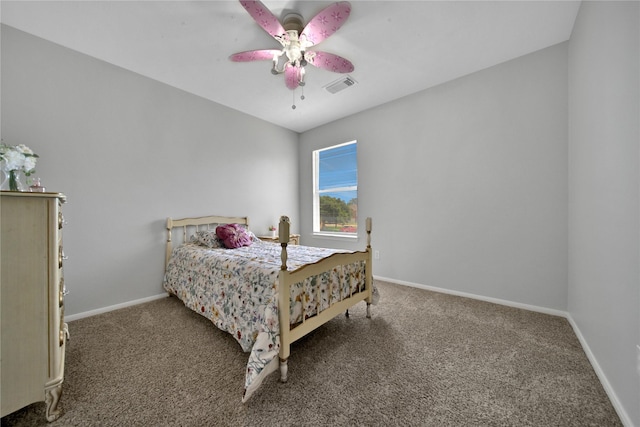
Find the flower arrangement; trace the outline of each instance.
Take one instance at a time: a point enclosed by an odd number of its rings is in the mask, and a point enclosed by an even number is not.
[[[32,175],[35,171],[36,161],[39,156],[33,152],[30,148],[22,144],[11,146],[2,143],[0,146],[0,166],[3,172],[8,175],[9,187],[10,191],[19,191],[18,183],[19,173],[24,173],[26,177]]]
[[[276,226],[272,225],[268,227],[269,231],[275,231],[277,230]]]

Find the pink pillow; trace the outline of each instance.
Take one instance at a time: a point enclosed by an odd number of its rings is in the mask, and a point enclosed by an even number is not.
[[[244,246],[250,246],[252,242],[250,235],[243,227],[237,224],[227,224],[225,225],[221,225],[216,228],[216,234],[220,240],[222,240],[226,248],[238,248]]]

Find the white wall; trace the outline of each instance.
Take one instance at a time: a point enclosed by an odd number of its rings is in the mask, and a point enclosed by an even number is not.
[[[301,136],[300,161],[302,240],[304,244],[323,246],[335,243],[311,236],[312,179],[311,152],[315,149],[358,139],[360,230],[367,215],[373,218],[373,246],[380,251],[380,260],[374,263],[374,274],[402,281],[558,310],[566,310],[567,254],[567,47],[566,42],[306,132]],[[347,89],[335,97],[350,96]],[[362,238],[358,244],[344,247],[364,247]]]
[[[640,189],[640,139],[639,42],[640,8],[638,2],[582,2],[569,46],[569,254],[568,309],[605,377],[603,383],[612,388],[628,417],[625,421],[640,426],[640,380],[636,372],[636,344],[640,344],[640,211],[639,207]]]
[[[37,172],[47,190],[65,193],[69,199],[63,210],[68,223],[64,230],[64,251],[70,257],[65,265],[65,281],[70,292],[66,302],[66,315],[72,315],[162,293],[166,217],[200,216],[209,214],[230,215],[248,215],[256,232],[262,233],[283,214],[291,215],[294,231],[298,223],[298,173],[297,134],[246,115],[24,33],[3,25],[1,43],[2,139],[10,145],[24,143],[40,155]]]

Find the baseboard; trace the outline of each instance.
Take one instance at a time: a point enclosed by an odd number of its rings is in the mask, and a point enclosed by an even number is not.
[[[633,427],[634,425],[630,417],[621,404],[614,390],[604,372],[601,368],[595,356],[591,350],[586,340],[580,330],[577,324],[569,313],[567,317],[584,351],[594,370],[617,413],[623,425],[627,427]]]
[[[625,427],[634,427],[633,423],[631,419],[620,402],[615,392],[603,371],[576,323],[569,312],[514,302],[506,300],[493,298],[457,291],[420,284],[382,277],[374,275],[374,279],[401,285],[413,287],[441,293],[464,297],[532,311],[563,317],[568,320],[597,376],[619,417]]]
[[[500,299],[483,296],[464,292],[431,286],[410,282],[387,278],[373,275],[375,279],[401,285],[413,287],[441,293],[453,295],[497,304],[551,315],[563,317],[568,317],[568,313],[564,311],[526,304]]]
[[[123,308],[140,304],[163,298],[168,297],[168,293],[164,293],[153,296],[130,301],[123,303],[105,307],[80,313],[72,315],[65,316],[65,322],[68,322],[84,318],[93,316],[104,313]]]

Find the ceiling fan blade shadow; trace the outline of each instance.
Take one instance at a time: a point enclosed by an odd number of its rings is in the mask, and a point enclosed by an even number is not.
[[[272,12],[260,1],[240,0],[241,5],[246,9],[249,14],[255,21],[262,28],[273,37],[277,39],[277,36],[281,36],[286,33],[282,25]]]
[[[279,54],[282,52],[280,50],[270,49],[263,50],[256,50],[240,52],[230,55],[229,59],[234,62],[247,62],[263,60],[273,60],[274,56]]]
[[[305,27],[301,34],[308,41],[315,45],[326,39],[337,31],[347,20],[351,12],[351,6],[349,2],[343,1],[335,3],[324,9],[312,18]]]
[[[349,73],[354,71],[354,65],[348,60],[340,56],[326,52],[318,51],[314,51],[313,58],[308,59],[308,63],[312,64],[315,67],[338,73]]]

